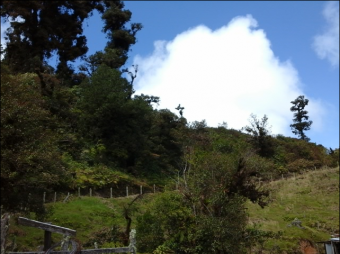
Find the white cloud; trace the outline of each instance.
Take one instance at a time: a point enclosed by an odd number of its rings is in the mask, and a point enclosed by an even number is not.
[[[10,27],[10,23],[11,21],[24,22],[24,19],[20,16],[18,16],[18,17],[14,19],[12,18],[6,19],[1,17],[1,45],[3,48],[4,50],[7,46],[7,40],[5,38],[7,29]],[[3,57],[1,54],[1,59],[3,59]]]
[[[326,59],[334,66],[339,66],[339,1],[331,1],[327,2],[323,11],[323,15],[327,23],[325,30],[323,33],[314,37],[314,41],[312,46],[316,52],[318,56],[322,59]]]
[[[9,29],[9,23],[2,22],[4,21],[1,18],[1,45],[3,49],[5,49],[7,45],[6,46],[5,34],[8,27]],[[2,54],[1,56],[1,60],[3,58]]]
[[[289,103],[303,93],[297,71],[289,61],[281,62],[274,54],[264,31],[257,28],[257,21],[248,15],[244,17],[236,17],[228,25],[214,31],[202,25],[188,30],[178,35],[171,41],[155,41],[152,55],[144,57],[137,55],[134,59],[134,64],[138,65],[138,73],[135,83],[136,94],[142,93],[160,97],[160,108],[167,108],[173,112],[179,113],[175,109],[179,103],[185,107],[183,114],[189,122],[205,120],[209,126],[216,127],[223,122],[227,122],[229,128],[240,129],[247,125],[251,112],[259,118],[266,114],[274,134],[293,135],[289,126],[292,122],[293,114],[289,109],[293,104]],[[308,98],[310,102],[307,109],[312,120],[314,129],[321,130],[324,111],[319,101]]]

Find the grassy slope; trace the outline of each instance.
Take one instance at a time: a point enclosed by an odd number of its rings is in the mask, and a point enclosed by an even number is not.
[[[282,237],[279,241],[275,240],[269,240],[265,245],[265,249],[270,250],[275,249],[275,245],[284,250],[291,250],[296,248],[299,239],[306,238],[315,242],[320,241],[328,240],[333,233],[339,233],[339,168],[333,169],[324,169],[316,171],[311,171],[301,175],[288,179],[270,182],[269,184],[272,190],[271,198],[273,202],[267,207],[263,209],[256,205],[249,203],[247,205],[249,209],[250,223],[259,223],[262,230],[270,230],[275,232],[282,231],[283,233]],[[302,222],[303,229],[293,226],[289,226],[296,217]]]
[[[283,231],[283,236],[278,240],[268,240],[263,247],[268,250],[273,250],[278,247],[282,250],[292,250],[297,248],[299,238],[306,238],[315,241],[327,240],[334,231],[339,231],[339,168],[334,168],[308,172],[302,175],[298,175],[294,178],[275,181],[269,183],[272,190],[271,198],[273,202],[267,207],[262,209],[257,205],[247,203],[250,224],[257,223],[262,230]],[[53,224],[77,230],[77,237],[84,245],[88,245],[95,240],[95,233],[117,226],[123,232],[126,224],[123,215],[123,207],[132,201],[134,197],[109,199],[94,197],[73,197],[69,202],[52,204],[47,205],[51,212],[46,220]],[[9,243],[16,239],[17,251],[36,251],[38,246],[43,244],[43,230],[16,225],[12,220],[8,238]],[[133,216],[142,213],[148,202],[155,194],[150,194],[135,202]],[[304,229],[288,226],[295,218],[301,220]],[[118,246],[113,238],[112,242],[99,245],[100,248]],[[52,240],[56,242],[61,240],[61,235],[52,233]],[[134,227],[134,219],[131,226]]]

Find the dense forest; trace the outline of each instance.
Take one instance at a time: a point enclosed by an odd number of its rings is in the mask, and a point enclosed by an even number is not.
[[[154,207],[140,217],[138,229],[153,239],[143,238],[140,247],[145,252],[164,248],[179,253],[242,253],[253,232],[247,229],[247,215],[243,206],[248,199],[263,208],[270,202],[269,191],[258,184],[260,178],[263,182],[279,178],[285,173],[298,173],[304,170],[338,166],[339,149],[333,149],[311,142],[305,132],[313,127],[306,110],[309,101],[302,95],[292,99],[292,121],[291,128],[297,138],[271,134],[268,116],[259,117],[252,114],[248,126],[238,130],[228,128],[227,123],[217,127],[209,127],[204,120],[188,122],[181,108],[174,112],[168,109],[154,109],[161,99],[155,95],[135,95],[133,81],[139,74],[136,66],[133,72],[125,65],[132,47],[137,41],[138,31],[142,30],[142,24],[131,22],[132,12],[125,9],[123,1],[3,1],[1,3],[1,16],[11,23],[6,33],[8,41],[6,49],[1,49],[1,162],[1,212],[25,214],[34,211],[42,220],[47,211],[41,201],[41,193],[59,191],[65,192],[83,188],[103,189],[127,184],[123,174],[139,179],[147,185],[156,184],[160,189],[170,182],[176,184],[178,192],[167,194],[153,203]],[[103,23],[102,31],[107,35],[107,43],[103,50],[87,57],[86,38],[83,34],[83,24],[96,10],[100,13]],[[59,58],[56,69],[49,65],[48,61],[54,54]],[[82,64],[77,71],[72,63],[77,59],[82,59]],[[164,211],[172,211],[170,215]]]

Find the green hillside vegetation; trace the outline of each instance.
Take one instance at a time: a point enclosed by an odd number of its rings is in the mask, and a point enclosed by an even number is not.
[[[247,202],[248,223],[247,227],[253,231],[253,243],[249,248],[250,253],[258,253],[259,249],[266,253],[298,253],[299,239],[309,239],[314,242],[327,240],[331,234],[337,233],[339,228],[339,168],[324,168],[316,171],[311,170],[286,179],[281,179],[266,183],[272,191],[270,204],[263,209],[253,203]],[[57,225],[77,230],[77,238],[82,244],[83,248],[93,248],[96,241],[99,248],[124,246],[124,232],[126,228],[126,221],[124,217],[124,210],[136,197],[136,195],[125,198],[108,198],[83,196],[70,198],[66,203],[60,202],[46,204],[49,212],[45,220]],[[17,225],[14,215],[11,222],[8,239],[8,243],[11,248],[14,240],[16,248],[9,250],[33,251],[42,245],[44,235],[42,230],[34,228]],[[168,191],[162,193],[146,194],[134,202],[131,208],[132,228],[140,227],[140,216],[150,209],[154,209],[156,203],[163,197],[177,195],[178,191]],[[302,228],[291,225],[295,218],[300,219]],[[57,234],[52,234],[53,241],[57,242],[61,240],[62,236]],[[141,236],[137,230],[137,245],[140,239],[145,240],[145,235]],[[156,241],[152,238],[148,238],[149,245]],[[35,219],[34,213],[29,218]],[[156,233],[153,237],[159,237]]]
[[[298,139],[270,133],[270,120],[266,115],[259,117],[251,113],[248,125],[239,130],[229,128],[226,122],[217,127],[209,127],[204,120],[188,122],[185,116],[185,109],[176,103],[174,107],[178,112],[155,107],[161,99],[155,95],[135,95],[133,83],[138,74],[138,66],[125,67],[129,51],[135,43],[143,24],[131,22],[132,13],[125,9],[122,1],[41,1],[13,1],[5,0],[0,3],[2,17],[11,22],[11,29],[7,30],[8,42],[6,49],[1,49],[1,200],[1,216],[11,214],[12,220],[5,250],[34,250],[41,244],[43,235],[40,230],[16,225],[15,218],[22,216],[78,230],[77,238],[85,249],[93,246],[95,241],[100,247],[127,246],[130,229],[137,228],[139,253],[190,253],[195,254],[260,252],[261,248],[277,253],[287,251],[294,254],[297,238],[302,237],[315,241],[327,239],[331,233],[338,233],[339,177],[339,148],[328,148],[309,139],[306,132],[313,127],[307,111],[308,101],[303,95],[291,100],[292,130]],[[108,40],[104,49],[86,57],[87,47],[82,28],[83,23],[96,10],[102,17],[104,30]],[[136,199],[124,198],[128,186],[130,195],[138,194],[142,185],[144,195]],[[56,69],[47,63],[53,53],[59,57]],[[287,227],[296,217],[304,228]],[[82,64],[77,72],[71,64],[75,59],[82,59]],[[23,18],[22,22],[12,21],[19,16]],[[61,236],[55,235],[52,241],[57,242]],[[91,189],[94,197],[86,197]],[[52,202],[58,192],[57,203]],[[59,23],[66,25],[60,30]]]
[[[313,170],[282,180],[275,181],[268,183],[272,191],[271,198],[273,202],[262,210],[254,204],[248,203],[249,213],[249,223],[255,225],[260,225],[262,230],[277,232],[281,231],[283,235],[278,239],[269,239],[264,244],[264,248],[268,250],[288,250],[292,252],[297,249],[297,244],[300,239],[309,239],[315,242],[328,240],[332,234],[339,234],[339,168],[326,169],[328,168],[315,171]],[[301,221],[302,228],[291,224],[297,219]]]

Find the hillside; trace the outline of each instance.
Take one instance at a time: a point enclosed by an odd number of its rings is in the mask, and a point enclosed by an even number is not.
[[[249,213],[249,222],[252,224],[258,223],[263,230],[270,230],[276,232],[282,231],[281,239],[269,239],[264,245],[265,249],[273,251],[278,250],[293,250],[297,249],[299,239],[308,239],[314,242],[328,240],[331,234],[339,233],[339,168],[311,171],[287,179],[275,181],[269,183],[272,190],[271,198],[272,202],[269,206],[262,209],[253,204],[248,203]],[[301,221],[302,228],[291,225],[295,218]]]
[[[338,231],[339,179],[339,148],[326,147],[310,139],[307,131],[314,127],[306,109],[309,100],[302,95],[286,100],[287,112],[292,112],[292,124],[278,128],[283,130],[290,127],[295,138],[271,132],[273,115],[261,111],[261,117],[250,112],[249,124],[238,129],[230,128],[225,121],[216,127],[208,126],[206,119],[190,121],[181,105],[186,105],[186,101],[175,101],[172,110],[159,107],[162,100],[157,94],[135,94],[134,80],[139,74],[137,65],[126,66],[131,48],[137,41],[137,34],[143,27],[141,23],[131,23],[131,11],[125,9],[123,1],[35,1],[6,1],[0,3],[2,17],[8,21],[22,16],[22,22],[10,22],[10,29],[7,29],[8,47],[1,49],[1,177],[1,218],[11,215],[7,251],[19,251],[37,250],[42,243],[44,234],[42,230],[18,226],[15,219],[21,216],[77,230],[77,240],[86,248],[121,246],[127,246],[131,228],[137,229],[138,249],[140,253],[215,254],[274,253],[296,253],[299,237],[317,241],[327,239],[331,233]],[[106,46],[92,55],[87,55],[86,37],[82,28],[87,18],[98,11],[102,20],[102,30],[107,36]],[[227,121],[234,108],[222,108]],[[53,53],[56,57],[56,67],[48,65]],[[82,61],[78,68],[70,64],[77,59]],[[61,235],[53,235],[53,242],[60,242]],[[60,31],[60,23],[66,24]],[[206,104],[203,97],[199,103]]]
[[[271,232],[271,234],[263,234],[263,245],[258,243],[252,247],[249,253],[257,253],[261,249],[266,253],[299,253],[299,239],[308,239],[314,242],[326,240],[334,233],[339,233],[339,168],[325,168],[306,172],[290,178],[273,181],[267,183],[272,191],[270,197],[272,201],[267,207],[263,208],[249,202],[246,204],[249,215],[248,227],[256,229],[260,232]],[[47,204],[49,213],[45,220],[57,225],[77,230],[77,238],[82,244],[83,248],[93,248],[94,241],[98,243],[99,248],[124,246],[122,242],[122,233],[125,229],[126,223],[123,214],[124,209],[136,196],[131,196],[127,198],[114,198],[90,197],[83,196],[79,197],[73,197],[64,203],[60,202]],[[7,251],[33,251],[43,244],[43,230],[16,225],[14,215],[12,219],[7,239],[8,243]],[[144,195],[141,199],[136,200],[131,210],[132,228],[136,228],[136,217],[144,212],[153,200],[162,193]],[[291,224],[295,218],[301,221],[302,228]],[[61,235],[52,234],[53,241],[57,242],[61,240]],[[35,218],[32,213],[31,219]],[[137,244],[138,242],[138,231],[137,233]]]

